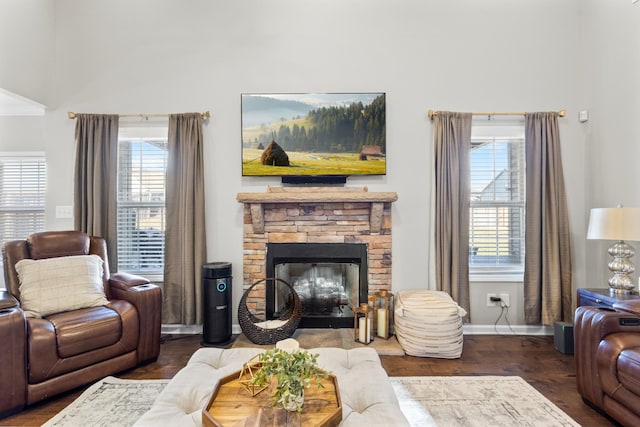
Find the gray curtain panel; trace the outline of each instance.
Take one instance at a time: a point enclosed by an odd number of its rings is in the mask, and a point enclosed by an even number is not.
[[[168,134],[168,159],[166,183],[166,219],[163,324],[202,324],[202,286],[201,282],[202,266],[206,261],[205,209],[204,202],[204,174],[202,118],[200,113],[170,114]]]
[[[572,307],[571,264],[570,234],[562,165],[558,121],[558,114],[554,112],[525,113],[526,179],[526,247],[524,281],[524,317],[527,324],[551,325],[556,321],[573,321]]]
[[[469,271],[469,220],[470,198],[470,152],[472,113],[438,112],[434,119],[435,179],[435,273],[437,290],[445,291],[468,313],[465,320],[470,322]]]
[[[75,229],[91,235],[103,237],[107,242],[109,262],[111,271],[117,271],[117,227],[116,223],[117,183],[117,151],[119,115],[77,114],[75,134],[76,152],[74,182],[74,225]]]

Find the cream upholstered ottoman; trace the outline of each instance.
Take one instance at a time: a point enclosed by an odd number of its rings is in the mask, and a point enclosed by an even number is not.
[[[321,348],[307,349],[311,354],[319,354],[318,363],[323,369],[331,371],[337,378],[343,409],[343,417],[342,426],[409,426],[408,422],[401,411],[397,399],[387,375],[382,366],[377,352],[373,348],[364,347],[350,350],[334,348]],[[212,348],[201,348],[194,353],[186,367],[179,371],[167,385],[148,412],[138,420],[135,426],[202,426],[202,410],[207,404],[213,390],[219,379],[241,369],[243,363],[263,350],[252,348],[224,349]]]
[[[463,337],[462,320],[466,313],[446,292],[427,290],[403,290],[396,293],[394,305],[395,336],[407,355],[440,358],[460,358],[463,347]]]

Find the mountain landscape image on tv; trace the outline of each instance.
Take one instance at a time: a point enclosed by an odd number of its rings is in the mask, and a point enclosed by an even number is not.
[[[380,175],[386,174],[386,138],[385,93],[304,93],[286,94],[241,94],[242,118],[242,176],[325,176]]]

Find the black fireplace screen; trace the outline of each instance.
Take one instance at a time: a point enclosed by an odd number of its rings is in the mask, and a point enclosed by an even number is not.
[[[353,313],[352,308],[367,300],[367,268],[366,245],[362,244],[269,244],[267,250],[267,276],[285,280],[293,286],[302,303],[302,316],[300,327],[353,327]],[[276,317],[290,300],[283,287],[266,288],[266,310],[267,318]]]

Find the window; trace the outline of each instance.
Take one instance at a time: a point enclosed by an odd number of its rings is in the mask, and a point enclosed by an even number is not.
[[[43,231],[45,226],[45,207],[46,169],[44,153],[0,153],[0,245],[7,241],[23,239],[35,232]],[[4,288],[4,274],[0,279],[0,288]],[[0,258],[0,270],[3,270],[2,262]]]
[[[522,274],[524,269],[525,213],[525,174],[524,131],[523,125],[497,126],[478,125],[474,124],[471,145],[471,185],[469,251],[470,274]]]
[[[137,128],[129,129],[121,127],[118,146],[118,179],[117,212],[118,270],[145,276],[157,280],[162,276],[164,267],[165,198],[165,175],[167,163],[167,138],[166,128],[144,129]]]

